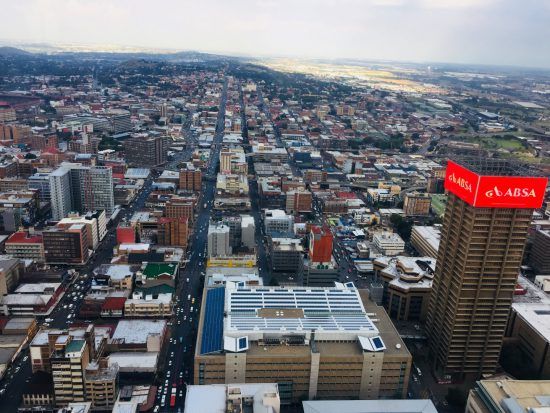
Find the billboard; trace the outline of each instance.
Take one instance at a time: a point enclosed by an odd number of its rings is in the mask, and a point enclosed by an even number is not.
[[[545,195],[548,178],[536,177],[496,176],[480,175],[454,162],[449,160],[447,167],[445,181],[445,189],[453,193],[472,206],[483,208],[541,208]]]

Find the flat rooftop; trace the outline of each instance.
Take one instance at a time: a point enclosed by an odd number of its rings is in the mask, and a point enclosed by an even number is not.
[[[149,335],[160,335],[165,331],[166,325],[166,321],[162,320],[148,320],[138,319],[136,320],[120,320],[112,337],[113,341],[120,340],[126,344],[145,344]]]
[[[382,412],[389,413],[437,413],[435,406],[431,400],[396,400],[325,400],[303,401],[302,405],[305,413],[378,413]]]

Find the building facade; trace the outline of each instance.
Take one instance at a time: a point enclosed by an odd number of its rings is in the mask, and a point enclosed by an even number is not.
[[[449,161],[445,183],[449,193],[441,235],[434,280],[427,316],[427,332],[436,374],[450,375],[459,379],[466,375],[478,376],[484,373],[493,374],[497,367],[504,334],[508,319],[531,218],[536,204],[542,204],[547,180],[517,175],[522,171],[507,161],[493,160],[466,161],[463,166]],[[513,196],[517,187],[526,188],[531,195],[528,199]]]

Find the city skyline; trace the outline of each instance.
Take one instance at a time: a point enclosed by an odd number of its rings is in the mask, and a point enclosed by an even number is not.
[[[201,3],[201,7],[188,3],[162,2],[153,14],[144,2],[112,2],[104,0],[88,4],[77,0],[64,1],[29,0],[5,5],[4,10],[11,18],[5,22],[2,44],[35,43],[85,45],[115,50],[150,49],[167,51],[190,50],[241,56],[346,59],[496,65],[550,68],[550,46],[541,40],[550,37],[550,29],[546,23],[550,18],[550,5],[546,2],[529,1],[518,4],[510,0],[466,1],[461,2],[425,0],[320,1],[283,2],[242,0],[230,4],[213,0]]]

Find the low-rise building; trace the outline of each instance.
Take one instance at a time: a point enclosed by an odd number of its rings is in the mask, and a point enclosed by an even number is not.
[[[184,413],[208,413],[231,412],[268,413],[280,413],[280,401],[278,387],[276,383],[263,383],[253,384],[237,383],[235,384],[214,384],[201,386],[193,385],[187,386],[185,401]]]
[[[375,233],[373,236],[373,240],[372,245],[382,254],[388,256],[394,256],[403,253],[405,246],[405,244],[403,240],[398,234],[389,232],[383,232],[379,233]]]

